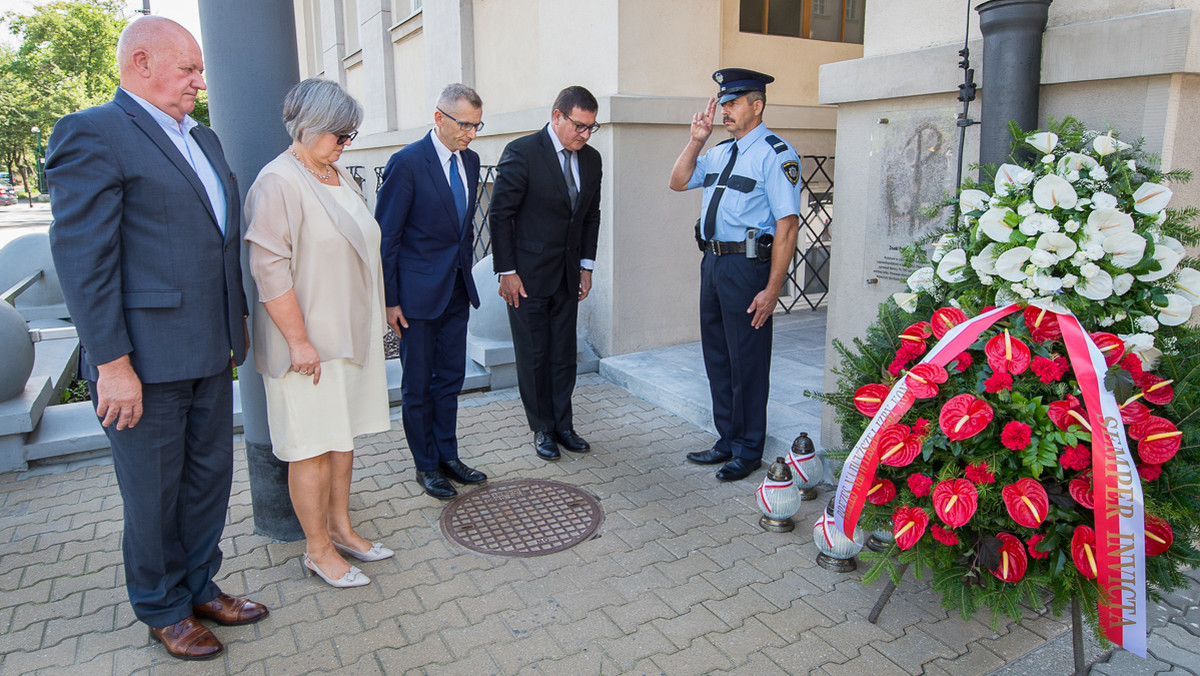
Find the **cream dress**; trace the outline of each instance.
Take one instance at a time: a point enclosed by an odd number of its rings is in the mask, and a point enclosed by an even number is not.
[[[377,296],[382,288],[380,256],[380,229],[362,199],[345,184],[336,186],[322,185],[321,188],[331,191],[338,204],[354,217],[363,234],[369,256],[368,267],[372,271],[371,330],[372,342],[364,364],[360,367],[348,359],[321,361],[321,381],[314,387],[312,376],[305,376],[289,370],[280,378],[264,377],[271,440],[274,454],[283,461],[293,462],[318,456],[329,451],[353,451],[355,436],[388,431],[391,427],[389,413],[383,341],[384,332],[383,299]],[[313,219],[305,223],[307,237],[350,245],[329,219]]]

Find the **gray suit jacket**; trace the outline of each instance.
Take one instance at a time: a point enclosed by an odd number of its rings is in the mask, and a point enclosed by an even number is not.
[[[80,371],[84,378],[96,380],[96,366],[128,354],[142,382],[166,382],[212,376],[228,366],[231,353],[240,364],[246,353],[243,319],[247,313],[239,263],[241,214],[239,190],[214,132],[201,124],[191,132],[222,182],[227,197],[226,232],[222,236],[202,182],[156,121],[125,92],[119,89],[112,101],[59,119],[49,140],[45,168],[54,219],[49,233],[53,257],[67,305],[83,346]]]

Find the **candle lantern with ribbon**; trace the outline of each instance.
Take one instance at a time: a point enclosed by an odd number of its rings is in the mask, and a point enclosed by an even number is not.
[[[854,571],[857,567],[855,556],[864,548],[865,534],[861,528],[855,527],[853,539],[846,536],[844,532],[837,527],[834,510],[834,499],[831,499],[821,518],[813,526],[813,540],[819,551],[816,561],[821,567],[837,572],[845,573]]]
[[[778,533],[791,532],[794,528],[794,523],[791,518],[798,510],[801,504],[801,497],[794,483],[791,472],[782,457],[777,457],[775,462],[769,466],[767,475],[756,491],[756,501],[763,514],[758,523],[765,530]]]
[[[817,486],[824,477],[824,466],[822,460],[817,454],[813,443],[806,432],[801,432],[798,437],[794,440],[786,461],[791,468],[796,486],[803,501],[815,500],[818,496]]]

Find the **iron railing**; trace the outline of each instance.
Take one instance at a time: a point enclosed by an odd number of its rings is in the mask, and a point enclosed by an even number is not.
[[[814,310],[824,301],[828,293],[830,236],[833,219],[833,199],[832,156],[820,156],[806,155],[801,158],[805,173],[803,180],[803,199],[795,255],[786,276],[786,288],[778,303],[785,313],[790,313],[802,300]],[[496,165],[481,165],[477,207],[472,219],[475,234],[473,259],[476,263],[490,253],[491,241],[488,217],[497,169]],[[383,166],[374,167],[377,193],[382,183]],[[356,170],[351,174],[361,181]]]

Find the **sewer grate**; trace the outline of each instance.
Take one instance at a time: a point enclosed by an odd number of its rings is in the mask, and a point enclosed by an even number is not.
[[[549,480],[519,479],[492,483],[458,497],[445,508],[440,521],[443,533],[453,541],[476,552],[505,556],[524,557],[539,556],[564,550],[593,537],[603,519],[603,512],[597,499],[589,493],[568,484]]]

